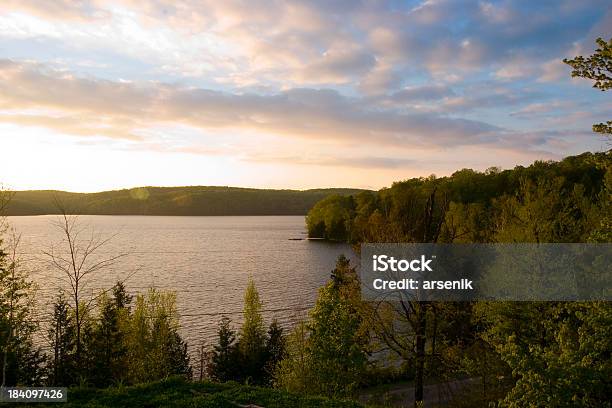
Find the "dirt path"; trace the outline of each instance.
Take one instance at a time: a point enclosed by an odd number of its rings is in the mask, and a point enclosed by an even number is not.
[[[389,406],[398,407],[414,407],[414,388],[413,384],[396,384],[384,389],[376,390],[363,390],[359,398],[360,402],[365,403],[385,403]],[[467,378],[469,379],[457,380],[443,383],[426,385],[424,387],[424,393],[425,407],[432,407],[443,406],[452,400],[453,396],[469,387],[472,388],[480,386],[480,378]]]

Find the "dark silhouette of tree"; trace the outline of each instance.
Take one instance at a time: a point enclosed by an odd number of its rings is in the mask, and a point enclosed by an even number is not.
[[[218,381],[223,382],[232,380],[236,380],[239,367],[239,355],[236,343],[236,333],[231,327],[231,320],[227,317],[223,317],[219,323],[218,336],[218,343],[214,346],[210,371],[212,378]]]
[[[277,319],[273,320],[268,329],[267,338],[265,349],[265,365],[264,370],[266,379],[266,383],[270,384],[275,370],[279,362],[284,358],[286,351],[286,340],[284,334],[283,328],[279,325]]]
[[[45,360],[45,356],[39,348],[34,346],[33,337],[38,326],[33,320],[33,304],[36,286],[30,279],[18,252],[21,236],[11,229],[8,241],[5,246],[0,235],[0,351],[2,352],[0,385],[36,385],[41,383],[43,373],[41,369]]]
[[[49,385],[64,386],[75,384],[77,378],[76,361],[75,355],[76,345],[76,334],[75,327],[69,306],[62,294],[60,294],[55,301],[51,326],[48,333],[48,338],[52,348],[52,355],[49,368]]]
[[[105,295],[99,300],[99,318],[91,336],[91,343],[87,347],[93,360],[92,369],[92,381],[94,385],[101,387],[116,383],[125,382],[129,369],[127,357],[128,350],[126,343],[125,323],[129,316],[129,307],[132,298],[126,292],[123,283],[119,282],[112,289],[113,297]]]

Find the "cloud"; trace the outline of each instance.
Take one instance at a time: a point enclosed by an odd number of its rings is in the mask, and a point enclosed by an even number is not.
[[[438,144],[457,145],[490,142],[492,136],[499,128],[483,122],[458,118],[449,118],[431,114],[413,113],[371,106],[363,100],[346,97],[333,90],[293,89],[269,95],[246,93],[239,94],[200,88],[183,87],[155,82],[121,82],[78,77],[66,72],[51,70],[41,65],[3,60],[0,64],[0,108],[13,110],[44,109],[53,111],[55,116],[18,118],[12,115],[7,120],[24,122],[35,121],[37,126],[45,126],[63,131],[71,131],[66,122],[85,123],[75,134],[84,134],[83,129],[95,129],[95,134],[132,139],[139,134],[139,130],[154,124],[175,123],[203,129],[234,128],[247,128],[293,138],[347,140],[359,143],[401,145],[419,144],[432,145]]]
[[[0,9],[0,13],[9,11],[17,11],[35,15],[46,19],[61,20],[81,20],[86,21],[96,19],[108,18],[110,14],[100,7],[97,1],[79,0],[55,0],[50,2],[35,0],[3,0],[2,9]]]
[[[430,101],[437,100],[457,95],[448,85],[424,85],[422,86],[417,86],[407,87],[391,95],[391,99],[397,102],[418,101]]]
[[[398,89],[403,82],[403,79],[399,72],[395,70],[392,64],[378,60],[374,68],[361,78],[358,84],[359,91],[366,95],[382,95],[395,90]]]
[[[560,110],[573,109],[576,107],[576,103],[569,101],[551,101],[544,103],[545,102],[532,103],[510,114],[511,116],[527,118],[531,117],[544,115],[552,113],[558,113]]]
[[[603,0],[592,0],[583,2],[559,1],[528,2],[519,0],[498,2],[476,1],[457,2],[449,0],[423,1],[416,4],[384,2],[338,1],[227,0],[222,2],[210,0],[192,1],[150,0],[111,2],[96,0],[62,0],[52,2],[6,0],[0,13],[5,15],[6,35],[18,33],[20,38],[60,38],[75,49],[98,47],[125,54],[129,58],[146,59],[152,68],[176,77],[205,77],[220,84],[237,88],[272,85],[276,90],[312,85],[344,84],[368,95],[400,91],[406,76],[430,76],[442,82],[455,81],[475,73],[496,72],[501,80],[514,80],[531,76],[552,82],[562,77],[562,69],[552,61],[559,60],[573,50],[583,50],[583,38],[604,34],[612,15],[609,5]],[[22,20],[23,14],[37,18]]]
[[[380,157],[338,157],[322,156],[318,155],[310,157],[298,156],[280,156],[258,155],[252,155],[245,158],[246,161],[268,163],[266,162],[277,163],[284,163],[294,165],[321,166],[344,167],[366,169],[394,169],[403,168],[417,164],[416,160],[408,158]]]
[[[301,78],[303,82],[323,83],[327,82],[331,83],[338,82],[347,82],[356,77],[359,77],[367,73],[374,67],[376,60],[373,55],[357,48],[353,49],[348,49],[339,45],[339,47],[327,50],[323,53],[322,57],[305,67]]]

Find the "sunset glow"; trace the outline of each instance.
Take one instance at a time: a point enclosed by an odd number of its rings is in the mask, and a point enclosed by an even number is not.
[[[601,150],[606,143],[591,132],[591,124],[606,120],[612,104],[587,81],[570,78],[570,69],[561,59],[594,52],[594,38],[611,34],[612,12],[607,1],[520,2],[388,1],[197,1],[64,1],[4,0],[0,6],[0,136],[3,148],[0,164],[0,181],[13,189],[60,189],[86,192],[144,185],[224,185],[273,188],[356,187],[377,189],[407,177],[448,174],[465,167],[483,170],[494,165],[509,168],[539,159],[555,159],[589,150]]]

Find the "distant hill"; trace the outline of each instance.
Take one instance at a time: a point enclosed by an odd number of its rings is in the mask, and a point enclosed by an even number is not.
[[[97,215],[230,215],[305,215],[315,203],[332,194],[347,195],[355,194],[363,190],[351,189],[277,190],[205,186],[191,187],[144,187],[95,193],[74,193],[50,190],[16,191],[6,211],[6,215],[36,215],[55,214],[59,212],[57,202],[61,203],[70,213]]]

